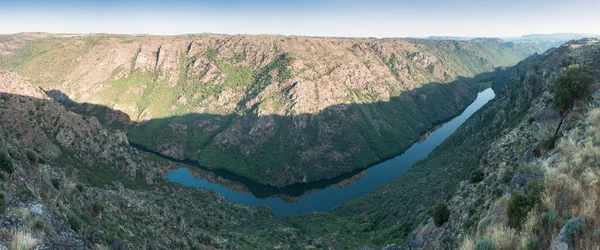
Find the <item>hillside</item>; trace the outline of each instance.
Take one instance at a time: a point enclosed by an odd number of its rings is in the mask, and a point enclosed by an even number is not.
[[[82,114],[93,115],[110,128],[127,132],[129,141],[172,158],[193,160],[209,168],[226,170],[260,183],[276,186],[327,179],[371,165],[401,152],[436,124],[455,115],[473,100],[480,89],[479,80],[464,79],[503,66],[510,66],[536,51],[532,45],[524,44],[502,43],[496,40],[460,41],[434,41],[411,39],[360,39],[340,38],[202,35],[194,36],[149,36],[19,34],[0,37],[0,67],[20,73],[45,90],[64,94],[74,102],[94,104],[82,107],[69,107]]]
[[[501,37],[501,39],[508,42],[519,43],[526,43],[534,45],[541,51],[545,51],[551,48],[558,48],[563,44],[573,40],[577,40],[585,38],[596,38],[600,37],[600,35],[596,34],[576,33],[556,33],[554,34],[530,34],[524,35],[517,37]],[[451,40],[466,41],[475,39],[479,39],[475,37],[464,37],[442,36],[431,36],[426,39],[433,40]]]
[[[520,37],[516,38],[509,38],[505,40],[517,43],[531,43],[536,45],[542,50],[546,50],[552,48],[558,48],[559,46],[572,40],[578,40],[583,38],[587,38],[600,37],[600,35],[596,34],[567,33],[558,33],[554,34],[534,34],[524,35]]]
[[[297,230],[282,220],[273,217],[269,209],[232,204],[216,193],[201,189],[186,188],[169,182],[157,172],[167,168],[171,163],[149,157],[130,147],[126,137],[122,132],[111,131],[100,124],[95,117],[85,117],[69,111],[24,78],[13,72],[0,71],[0,226],[0,249],[69,249],[139,249],[151,247],[169,249],[257,249],[278,246],[288,249],[294,249],[311,244],[307,236],[297,237]]]
[[[117,118],[128,116],[100,105],[71,102],[58,92],[45,92],[15,72],[0,71],[0,166],[0,202],[0,245],[46,246],[50,248],[139,248],[154,246],[173,249],[184,248],[270,248],[274,246],[282,249],[329,248],[399,247],[391,243],[400,243],[407,249],[456,248],[473,249],[475,245],[492,245],[500,249],[589,248],[599,243],[595,231],[598,227],[597,192],[598,131],[600,44],[597,40],[580,40],[528,58],[513,67],[441,85],[457,86],[458,82],[473,83],[481,81],[491,82],[497,97],[478,111],[424,160],[417,163],[403,175],[368,195],[347,202],[328,213],[313,213],[276,219],[268,209],[232,204],[213,192],[183,187],[166,181],[159,173],[178,167],[157,157],[138,152],[130,146],[127,137],[115,126],[109,128],[88,114],[101,110]],[[553,96],[562,69],[576,64],[585,65],[594,69],[594,81],[575,103],[574,108],[561,113],[552,110]],[[448,209],[447,222],[437,227],[432,217],[436,203],[444,204]],[[83,115],[68,110],[82,111]]]
[[[540,55],[533,56],[497,75],[492,84],[497,94],[495,99],[478,111],[424,160],[417,163],[403,175],[370,194],[348,202],[334,209],[333,214],[360,224],[371,224],[378,235],[371,239],[373,245],[382,246],[393,243],[402,243],[402,249],[590,249],[599,244],[597,235],[598,221],[597,199],[598,123],[598,111],[600,107],[599,77],[600,61],[600,44],[598,40],[586,39],[569,43]],[[560,113],[552,109],[557,79],[565,68],[577,64],[592,67],[594,83],[584,90],[572,109]],[[448,216],[437,226],[433,218],[437,202],[448,208]]]

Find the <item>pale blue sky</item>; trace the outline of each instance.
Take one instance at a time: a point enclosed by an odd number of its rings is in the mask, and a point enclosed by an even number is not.
[[[438,36],[515,36],[533,33],[554,33],[563,32],[600,33],[600,3],[595,0],[574,0],[570,1],[546,0],[506,0],[502,1],[462,0],[447,1],[435,0],[426,1],[356,0],[330,0],[280,1],[270,0],[250,1],[232,0],[210,1],[203,0],[143,1],[138,0],[120,1],[111,0],[98,2],[70,0],[44,1],[0,1],[0,33],[10,33],[38,31],[60,33],[126,33],[163,34],[167,35],[206,32],[232,34],[268,34],[367,37],[421,37],[433,35]]]

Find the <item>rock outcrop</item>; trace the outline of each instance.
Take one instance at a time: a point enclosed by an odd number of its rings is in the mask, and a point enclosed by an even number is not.
[[[597,192],[595,174],[597,169],[598,143],[593,142],[599,133],[597,129],[600,121],[600,106],[595,97],[600,77],[599,40],[583,40],[567,44],[538,56],[534,56],[505,71],[492,84],[497,94],[495,99],[471,117],[450,137],[423,161],[416,164],[403,175],[370,194],[342,205],[334,211],[343,214],[360,214],[358,221],[365,223],[379,219],[379,225],[405,225],[412,222],[415,227],[407,236],[403,246],[407,249],[474,249],[477,243],[502,249],[585,249],[598,245],[598,238],[592,236],[597,226],[597,206],[593,205]],[[578,102],[578,108],[561,115],[550,108],[557,75],[564,67],[578,63],[594,68],[596,80]],[[443,199],[450,212],[449,220],[440,227],[431,226],[428,209]],[[572,215],[556,211],[573,211]],[[425,216],[423,220],[413,220],[419,216]],[[585,210],[583,204],[591,204]],[[587,218],[580,221],[577,216]]]
[[[226,170],[264,184],[279,186],[326,179],[374,164],[399,153],[438,123],[454,116],[474,100],[479,87],[477,81],[467,79],[499,67],[509,66],[537,51],[532,45],[504,43],[498,40],[452,41],[435,41],[412,39],[348,39],[308,37],[199,35],[189,36],[73,36],[20,34],[8,37],[0,42],[4,57],[1,67],[17,71],[48,91],[59,90],[75,102],[99,105],[122,112],[127,118],[100,110],[77,109],[79,113],[96,116],[103,124],[126,131],[131,142],[176,159],[194,160],[209,168]]]
[[[284,248],[291,248],[288,243],[277,239],[285,239],[289,231],[295,231],[276,218],[266,208],[242,206],[228,202],[218,194],[201,189],[187,188],[169,182],[157,172],[166,165],[161,159],[156,159],[143,155],[129,145],[126,135],[120,131],[107,129],[94,116],[83,116],[68,110],[17,73],[0,71],[0,249],[97,249],[139,249],[154,247],[169,249],[184,248],[196,248],[259,249],[278,245]],[[246,230],[258,232],[266,228],[273,228],[274,238],[266,243],[265,236],[259,236],[254,233],[243,233],[244,241],[233,235]],[[252,229],[251,224],[263,218],[270,223],[260,226],[261,230]],[[305,237],[297,244],[308,245]]]
[[[550,138],[555,135],[559,128],[561,124],[562,120],[561,116],[559,112],[554,110],[549,107],[546,107],[536,113],[534,122],[531,125],[531,131],[534,137],[535,138],[540,141],[546,140]]]

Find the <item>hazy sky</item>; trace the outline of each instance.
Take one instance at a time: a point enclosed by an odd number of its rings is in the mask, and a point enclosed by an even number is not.
[[[118,1],[112,0],[95,2],[75,0],[37,1],[16,0],[0,1],[0,33],[32,32],[36,31],[60,33],[123,33],[172,34],[201,33],[206,32],[232,34],[266,34],[371,37],[421,37],[433,35],[440,36],[514,36],[533,33],[554,33],[563,32],[600,33],[600,3],[596,0],[454,0],[447,1],[435,0],[396,0],[307,0],[303,1],[275,0],[244,1],[236,0],[204,1],[181,0],[161,1],[152,0]]]

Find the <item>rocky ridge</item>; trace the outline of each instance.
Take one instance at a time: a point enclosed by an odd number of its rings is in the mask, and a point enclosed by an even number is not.
[[[7,247],[14,249],[102,249],[215,248],[265,247],[266,242],[271,246],[279,244],[284,247],[288,244],[274,238],[285,239],[289,226],[273,217],[267,209],[231,204],[218,194],[200,189],[190,189],[168,182],[157,171],[168,165],[156,159],[151,160],[130,146],[124,133],[107,129],[94,117],[85,117],[67,110],[26,79],[13,72],[0,71],[0,225],[0,249]],[[273,223],[274,240],[255,235],[250,228],[253,223]],[[238,233],[246,230],[244,240],[236,241]]]
[[[511,65],[536,51],[533,46],[491,40],[463,41],[434,41],[411,39],[371,39],[259,36],[230,36],[210,35],[165,37],[161,36],[127,36],[105,35],[72,36],[43,34],[21,34],[4,37],[0,42],[0,67],[19,72],[46,90],[58,90],[76,102],[102,105],[107,107],[84,110],[80,113],[96,116],[100,122],[128,133],[130,141],[172,158],[194,160],[207,167],[227,170],[260,183],[276,186],[326,179],[361,168],[398,154],[437,123],[455,115],[473,100],[479,87],[463,78]]]
[[[522,67],[517,74],[503,83],[501,93],[484,112],[496,112],[493,126],[502,128],[502,136],[491,141],[477,168],[485,175],[480,181],[466,180],[459,183],[453,196],[446,203],[451,212],[448,222],[438,228],[431,219],[421,224],[410,234],[406,243],[398,249],[444,249],[448,248],[475,249],[485,241],[499,249],[587,249],[598,244],[596,209],[590,208],[581,209],[580,205],[564,197],[571,195],[578,197],[597,191],[596,182],[581,181],[588,184],[578,184],[585,191],[573,191],[568,175],[581,172],[581,178],[593,173],[593,161],[587,162],[578,157],[597,159],[597,140],[598,112],[600,101],[600,90],[597,81],[587,91],[588,95],[575,103],[573,110],[565,114],[554,111],[550,105],[557,75],[561,69],[572,64],[583,64],[596,70],[596,80],[600,66],[598,40],[583,39],[565,44],[559,48],[546,52],[535,64]],[[511,204],[519,195],[532,193],[531,186],[542,185],[543,194],[525,217],[523,228],[514,228],[514,218],[510,214]],[[516,120],[512,123],[506,123],[508,116],[513,116]],[[566,175],[555,174],[565,170]],[[581,231],[574,235],[573,230]]]

